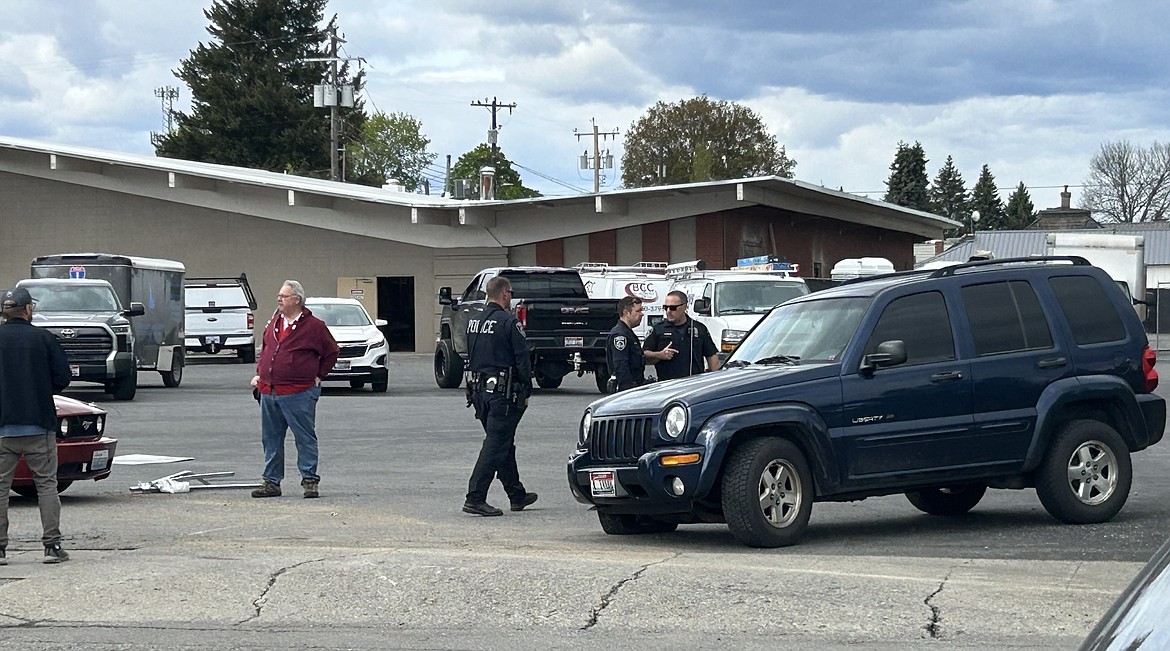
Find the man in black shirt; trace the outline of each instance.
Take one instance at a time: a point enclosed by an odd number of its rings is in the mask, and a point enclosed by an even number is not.
[[[654,325],[644,344],[644,357],[654,363],[659,380],[675,379],[704,372],[704,359],[708,370],[718,370],[720,366],[716,347],[706,326],[689,318],[686,311],[688,302],[686,294],[678,289],[668,293],[663,304],[665,318]]]
[[[514,441],[516,429],[526,407],[532,380],[532,368],[524,331],[518,320],[509,310],[512,295],[511,282],[506,278],[498,276],[489,280],[487,286],[487,302],[483,310],[468,322],[467,334],[470,377],[468,381],[469,400],[486,433],[478,458],[469,481],[469,488],[462,510],[467,513],[484,516],[500,516],[503,512],[487,503],[486,498],[493,479],[498,476],[510,500],[510,510],[519,512],[537,500],[537,494],[526,492],[518,473]]]
[[[626,296],[619,300],[618,307],[619,321],[608,333],[606,344],[607,365],[610,375],[609,393],[620,391],[642,385],[645,380],[645,361],[639,339],[631,328],[640,323],[643,317],[642,299],[632,296]]]

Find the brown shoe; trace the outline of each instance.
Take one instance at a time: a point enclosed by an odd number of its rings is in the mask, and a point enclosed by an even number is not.
[[[304,490],[303,494],[304,498],[318,498],[319,496],[318,488],[319,480],[313,480],[305,479],[300,483]]]
[[[269,481],[265,480],[262,486],[251,493],[252,498],[258,498],[277,497],[282,495],[280,486]]]

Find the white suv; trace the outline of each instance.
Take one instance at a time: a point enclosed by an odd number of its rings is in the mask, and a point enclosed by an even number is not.
[[[306,307],[326,324],[340,348],[340,354],[332,372],[326,377],[327,381],[349,381],[351,388],[361,388],[368,382],[375,393],[387,392],[388,381],[387,357],[390,349],[387,340],[379,328],[387,326],[387,321],[380,319],[372,319],[360,301],[348,298],[308,297],[305,302]]]

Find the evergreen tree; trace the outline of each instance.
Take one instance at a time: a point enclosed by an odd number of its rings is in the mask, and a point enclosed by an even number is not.
[[[928,195],[928,179],[926,169],[927,160],[923,148],[918,141],[912,147],[900,141],[893,162],[890,167],[891,172],[886,184],[888,189],[883,201],[901,206],[923,211],[930,211],[930,206]]]
[[[762,119],[751,109],[731,102],[709,99],[706,95],[670,104],[658,102],[627,129],[622,164],[622,184],[629,188],[713,180],[766,176],[792,178],[796,162],[787,157],[786,151],[768,131]]]
[[[938,215],[960,222],[961,226],[955,230],[961,233],[969,233],[970,223],[969,217],[971,213],[970,198],[960,173],[955,166],[952,157],[948,156],[942,167],[939,171],[928,193],[930,202],[930,211]]]
[[[216,0],[203,13],[210,23],[207,29],[212,38],[208,44],[200,43],[174,74],[188,85],[192,97],[190,114],[175,111],[175,130],[156,139],[155,145],[158,156],[328,177],[330,168],[330,136],[329,111],[313,106],[313,86],[324,82],[325,63],[304,60],[329,56],[325,45],[336,18],[324,29],[320,28],[327,0]],[[359,138],[365,118],[360,106],[343,110],[343,143]],[[361,74],[354,79],[355,93],[361,89]],[[349,72],[342,65],[342,79]]]
[[[473,191],[478,197],[480,181],[480,169],[486,166],[495,167],[495,198],[501,200],[527,198],[541,196],[539,192],[523,186],[519,173],[512,168],[512,164],[501,150],[497,150],[496,163],[492,164],[492,151],[490,145],[485,143],[479,145],[472,150],[462,155],[452,167],[452,179],[471,179]]]
[[[1028,191],[1022,180],[1009,197],[1005,210],[1005,228],[1012,230],[1024,229],[1034,221],[1036,214]]]
[[[976,228],[982,230],[1001,230],[1006,228],[1006,215],[1003,203],[999,196],[999,192],[992,174],[988,165],[984,164],[980,171],[980,175],[972,191],[970,206],[971,210],[980,212],[980,221],[976,224]]]

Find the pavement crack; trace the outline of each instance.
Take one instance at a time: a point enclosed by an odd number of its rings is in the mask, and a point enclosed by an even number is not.
[[[288,566],[283,567],[272,573],[269,577],[265,586],[257,598],[252,601],[254,612],[251,616],[240,621],[235,625],[241,625],[260,617],[269,593],[275,585],[278,578],[285,573],[310,563],[322,562],[326,558],[308,559],[307,560]]]
[[[923,602],[931,611],[930,618],[927,624],[924,628],[929,634],[931,639],[939,639],[943,638],[941,608],[932,603],[935,598],[943,591],[955,568],[952,567],[947,573],[940,583],[937,589],[928,596]]]
[[[47,620],[33,620],[6,613],[0,612],[0,618],[4,618],[16,621],[16,624],[7,625],[0,623],[0,628],[16,628],[33,627]]]
[[[606,609],[623,586],[630,582],[635,581],[652,566],[664,563],[679,557],[682,552],[676,552],[670,556],[659,560],[642,565],[639,569],[629,576],[615,583],[601,598],[597,606],[592,608],[588,622],[578,630],[589,630],[598,623],[599,617],[602,611]]]

